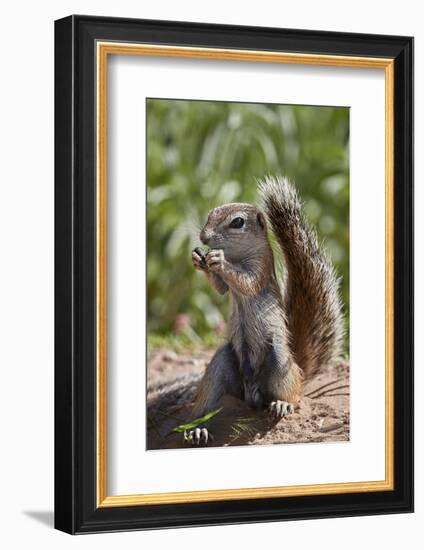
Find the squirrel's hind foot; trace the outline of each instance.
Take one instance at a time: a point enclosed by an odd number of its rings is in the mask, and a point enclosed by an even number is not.
[[[211,438],[211,434],[208,432],[207,428],[199,428],[199,427],[188,431],[185,435],[185,442],[189,445],[196,447],[200,447],[207,446],[208,442]]]
[[[294,412],[294,407],[291,403],[284,401],[277,400],[272,402],[269,406],[268,411],[269,415],[274,419],[278,419],[286,416]]]

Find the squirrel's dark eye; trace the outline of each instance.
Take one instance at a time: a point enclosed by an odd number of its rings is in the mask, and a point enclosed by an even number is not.
[[[244,219],[240,217],[235,217],[231,222],[229,227],[234,228],[239,228],[243,227],[244,223]]]

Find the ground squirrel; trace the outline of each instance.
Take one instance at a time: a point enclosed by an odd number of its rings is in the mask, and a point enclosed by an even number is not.
[[[221,397],[227,393],[242,399],[255,409],[267,409],[271,415],[278,418],[291,413],[301,394],[303,379],[312,375],[323,365],[335,362],[340,355],[344,332],[342,309],[338,294],[339,280],[331,263],[319,245],[316,233],[305,220],[301,203],[294,188],[285,177],[265,177],[259,184],[259,193],[262,199],[264,212],[255,206],[243,203],[226,204],[210,210],[207,221],[200,234],[200,241],[210,249],[205,253],[199,248],[193,249],[192,258],[194,268],[204,272],[213,288],[223,295],[229,290],[231,305],[227,343],[218,349],[208,366],[200,383],[193,413],[197,418],[217,408]],[[273,253],[267,234],[269,224],[282,250],[286,272],[283,295],[276,277]],[[199,426],[188,435],[193,445],[207,445],[209,437],[207,427]]]

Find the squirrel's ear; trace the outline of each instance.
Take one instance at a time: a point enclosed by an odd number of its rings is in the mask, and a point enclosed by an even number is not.
[[[260,227],[264,230],[266,229],[266,222],[264,214],[260,212],[258,212],[257,217],[257,221]]]

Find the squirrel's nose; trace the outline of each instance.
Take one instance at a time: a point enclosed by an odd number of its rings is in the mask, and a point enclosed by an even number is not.
[[[204,230],[202,230],[200,234],[200,239],[203,244],[206,245],[209,243],[211,236],[212,235]]]

